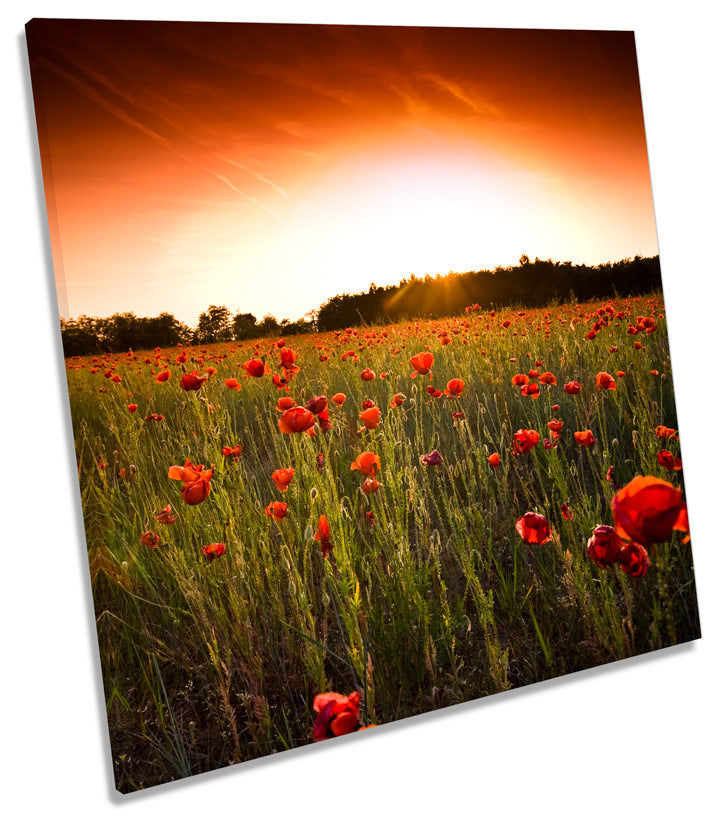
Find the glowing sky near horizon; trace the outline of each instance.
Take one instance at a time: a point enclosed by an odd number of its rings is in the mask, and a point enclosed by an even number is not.
[[[126,311],[149,316],[167,310],[192,326],[208,304],[225,304],[233,311],[296,319],[334,295],[397,282],[403,277],[487,268],[515,263],[521,254],[590,263],[658,253],[633,33],[597,32],[243,24],[39,20],[28,25],[28,39],[58,295],[62,316],[103,315]]]

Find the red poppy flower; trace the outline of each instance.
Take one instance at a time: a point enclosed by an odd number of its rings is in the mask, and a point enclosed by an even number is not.
[[[576,431],[574,434],[575,439],[578,444],[583,447],[590,447],[596,440],[591,430],[585,430],[583,431]]]
[[[364,476],[373,477],[379,472],[381,466],[379,456],[372,452],[368,451],[359,454],[351,465],[351,470],[359,470]]]
[[[289,371],[284,371],[284,375],[273,374],[272,377],[273,384],[280,390],[284,389],[289,392],[288,382],[293,378],[293,373]]]
[[[539,441],[539,434],[537,431],[530,429],[520,429],[513,435],[513,450],[515,454],[523,453],[524,454],[532,450]]]
[[[539,374],[538,370],[534,369],[530,369],[528,372],[528,376],[531,378],[538,378]]]
[[[419,375],[424,375],[431,374],[431,369],[434,362],[434,356],[428,352],[424,352],[416,355],[411,358],[410,363],[413,368],[413,372],[411,374],[411,378],[415,378]]]
[[[343,393],[337,393],[333,395],[331,400],[338,406],[342,406],[346,400],[346,395]]]
[[[112,375],[110,380],[114,382],[115,383],[120,383],[122,380],[122,376],[118,374],[113,374],[115,375]]]
[[[160,414],[156,413],[153,413],[143,419],[147,422],[148,421],[160,421],[164,420],[164,416]]]
[[[623,546],[618,557],[622,571],[634,577],[643,577],[647,574],[650,564],[649,556],[645,548],[634,541]]]
[[[363,410],[368,409],[369,409],[376,406],[375,402],[371,399],[367,399],[363,401],[361,405]]]
[[[292,479],[293,479],[295,470],[291,467],[287,468],[276,469],[272,474],[271,477],[275,484],[277,489],[282,492],[286,492]]]
[[[252,377],[262,377],[266,371],[266,367],[263,361],[259,359],[252,358],[242,365],[247,374]]]
[[[131,414],[136,412],[138,405],[136,404],[130,404],[126,406],[128,410]]]
[[[157,548],[159,543],[159,536],[155,533],[151,531],[147,531],[141,534],[140,540],[143,545],[147,546],[152,549]]]
[[[547,423],[547,427],[555,434],[558,435],[562,432],[564,426],[564,422],[559,419],[553,418]]]
[[[154,516],[157,521],[162,524],[169,525],[173,523],[178,519],[172,515],[172,509],[170,503],[162,509],[160,513],[155,514]]]
[[[396,393],[393,397],[390,402],[390,407],[394,409],[402,405],[406,400],[406,396],[402,393]]]
[[[241,386],[237,379],[233,378],[227,378],[224,382],[225,386],[229,389],[241,390]]]
[[[598,389],[616,390],[616,381],[609,373],[602,371],[596,375],[596,385]]]
[[[376,376],[373,370],[369,368],[364,368],[360,374],[361,380],[366,381],[370,381],[375,380]]]
[[[325,459],[323,454],[319,453],[316,458],[316,468],[318,472],[322,472],[324,468],[325,464]]]
[[[285,518],[287,514],[288,507],[287,503],[277,501],[269,503],[265,510],[266,515],[273,518],[275,521],[279,522]]]
[[[458,378],[454,378],[449,381],[445,390],[444,389],[444,394],[448,396],[459,397],[462,393],[464,389],[464,381]]]
[[[540,390],[538,384],[534,383],[528,383],[521,388],[521,395],[525,397],[530,397],[533,399],[539,398]]]
[[[524,541],[530,545],[541,545],[550,541],[552,536],[547,519],[543,515],[531,512],[528,512],[516,521],[516,529]]]
[[[614,496],[611,504],[617,530],[621,536],[645,546],[667,540],[675,529],[688,532],[687,508],[682,499],[682,491],[666,481],[650,476],[637,476]]]
[[[561,513],[564,519],[569,520],[573,519],[574,515],[572,511],[571,511],[567,502],[561,503]]]
[[[320,543],[322,557],[325,559],[335,546],[330,541],[329,525],[325,515],[319,515],[318,528],[315,534],[314,539]]]
[[[193,465],[188,458],[183,466],[170,466],[167,476],[172,479],[182,481],[184,485],[181,491],[181,495],[185,503],[189,505],[197,505],[208,497],[211,488],[210,483],[213,473],[212,467],[206,471],[202,465]]]
[[[427,394],[434,398],[441,397],[443,395],[442,391],[433,386],[428,386],[426,389]]]
[[[511,380],[512,384],[516,386],[523,386],[529,383],[530,380],[528,375],[520,373],[513,376]]]
[[[376,428],[379,426],[381,413],[378,407],[372,407],[365,410],[359,414],[359,416],[364,425],[367,430],[371,430]]]
[[[435,466],[441,464],[443,461],[443,457],[436,448],[431,453],[423,455],[421,459],[422,464],[426,466]]]
[[[324,394],[311,399],[305,404],[306,409],[316,415],[321,413],[328,407],[328,399]]]
[[[232,447],[226,446],[222,447],[222,453],[223,457],[233,457],[237,461],[243,449],[243,445],[236,445]]]
[[[556,385],[557,381],[555,375],[550,372],[543,372],[539,377],[539,381],[544,384],[551,385]]]
[[[664,440],[668,440],[673,439],[678,437],[678,431],[674,429],[661,425],[660,425],[655,428],[655,433],[657,437]]]
[[[455,420],[463,419],[465,416],[464,411],[460,410],[462,411],[454,412],[452,414],[452,418]]]
[[[211,562],[222,555],[226,552],[226,547],[224,543],[212,543],[207,545],[203,546],[202,553],[210,563]]]
[[[623,542],[614,527],[607,525],[601,525],[596,527],[588,541],[587,547],[589,556],[598,567],[604,568],[618,561],[619,555],[623,546]]]
[[[283,412],[296,406],[296,402],[291,397],[287,396],[282,396],[278,401],[276,405],[276,410]]]
[[[313,707],[318,714],[315,720],[313,731],[314,741],[321,741],[325,739],[350,733],[356,731],[358,726],[360,703],[360,696],[358,692],[354,692],[347,697],[338,694],[333,691],[318,695],[314,698]]]
[[[499,455],[496,451],[487,457],[488,462],[491,467],[496,468],[500,466],[500,460]]]
[[[671,471],[678,471],[682,469],[682,463],[681,459],[676,457],[669,451],[663,449],[658,452],[658,463],[662,466]]]
[[[284,346],[281,350],[281,367],[288,373],[297,373],[300,368],[295,364],[298,354],[290,348]]]
[[[182,376],[180,380],[180,387],[186,391],[195,391],[199,390],[207,379],[209,376],[199,376],[195,369],[191,373],[187,373]]]
[[[579,393],[582,388],[581,384],[577,381],[572,381],[564,384],[564,389],[568,395],[575,395]]]
[[[321,430],[325,435],[332,428],[332,424],[329,419],[329,413],[327,408],[318,414],[317,419]]]
[[[158,373],[155,379],[157,383],[161,383],[165,382],[169,379],[171,374],[169,370],[165,370]]]
[[[283,434],[301,433],[309,430],[315,425],[315,417],[312,412],[302,407],[295,407],[284,411],[278,422],[279,429]]]

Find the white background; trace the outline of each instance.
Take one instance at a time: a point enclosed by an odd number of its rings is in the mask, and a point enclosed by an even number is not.
[[[0,806],[9,817],[56,816],[210,817],[219,815],[276,816],[446,816],[474,814],[511,816],[717,816],[718,710],[718,525],[718,295],[718,87],[717,30],[711,2],[524,2],[463,5],[455,2],[269,3],[45,2],[7,4],[2,12],[3,153],[2,394],[3,509],[1,763]],[[703,633],[701,641],[347,738],[125,797],[114,793],[76,476],[23,31],[23,24],[32,16],[245,21],[368,23],[503,27],[633,29],[636,36],[679,415]]]

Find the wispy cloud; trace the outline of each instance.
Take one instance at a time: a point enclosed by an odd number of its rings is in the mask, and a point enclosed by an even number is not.
[[[284,189],[258,172],[251,169],[245,165],[236,161],[223,156],[219,154],[215,155],[223,161],[233,166],[238,168],[262,182],[270,186],[277,192],[287,200],[291,199]]]
[[[280,122],[275,125],[276,129],[298,138],[307,140],[315,137],[318,135],[316,131],[298,122],[290,120]]]
[[[427,73],[421,74],[421,78],[429,82],[469,107],[477,114],[486,114],[497,117],[502,115],[500,109],[488,99],[476,88],[469,88],[467,82],[464,87],[458,82],[435,73]]]

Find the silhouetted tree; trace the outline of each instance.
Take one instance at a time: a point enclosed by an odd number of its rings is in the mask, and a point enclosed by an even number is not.
[[[64,352],[66,357],[102,352],[102,349],[98,333],[98,319],[82,315],[76,319],[60,319],[61,333]]]
[[[232,320],[232,324],[233,336],[235,340],[241,340],[254,337],[257,331],[257,321],[255,316],[250,313],[237,313]]]
[[[271,314],[266,314],[258,325],[257,330],[258,330],[257,335],[259,336],[272,335],[277,333],[279,329],[279,324],[276,318]]]
[[[206,311],[200,315],[193,339],[195,343],[204,344],[226,341],[230,340],[233,334],[231,314],[227,307],[221,306],[210,305]]]

